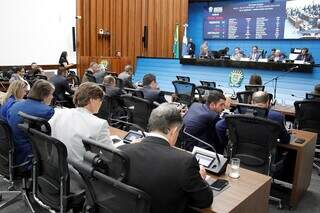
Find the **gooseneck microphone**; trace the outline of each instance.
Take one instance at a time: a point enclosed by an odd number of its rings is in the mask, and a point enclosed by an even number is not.
[[[217,157],[219,163],[220,163],[220,159],[214,147],[206,142],[194,136],[186,131],[186,128],[184,128],[183,131],[183,133],[199,142],[202,144],[203,144],[210,148],[215,152],[216,156],[216,159]]]

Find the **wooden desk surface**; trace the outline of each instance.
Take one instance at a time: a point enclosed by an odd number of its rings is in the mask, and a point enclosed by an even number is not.
[[[260,212],[258,213],[268,212],[268,206],[269,196],[271,184],[271,177],[263,175],[246,169],[240,168],[240,179],[235,179],[231,178],[227,175],[229,170],[227,168],[226,174],[218,177],[213,175],[209,175],[215,179],[220,178],[228,180],[230,187],[215,197],[213,202],[211,208],[201,210],[201,212],[252,212]]]

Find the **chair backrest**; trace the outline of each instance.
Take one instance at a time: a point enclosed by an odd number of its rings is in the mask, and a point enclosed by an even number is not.
[[[139,98],[144,98],[144,94],[142,90],[138,89],[129,88],[125,88],[123,89],[127,92],[126,93],[133,95],[131,96],[141,97]]]
[[[13,139],[10,126],[9,126],[7,122],[1,119],[0,120],[0,174],[6,178],[10,178],[10,174],[13,172],[9,170],[12,169],[13,163],[14,146]]]
[[[102,159],[105,164],[103,165],[99,165],[99,171],[104,174],[117,180],[122,182],[126,182],[128,177],[130,164],[130,161],[126,154],[124,153],[120,150],[113,147],[102,144],[90,139],[83,139],[82,142],[86,150],[96,154]]]
[[[120,88],[121,89],[125,88],[124,87],[124,81],[121,79],[117,77],[114,77],[116,81],[116,87]]]
[[[127,111],[127,115],[129,116],[129,122],[136,124],[141,127],[145,130],[147,130],[149,117],[154,107],[153,103],[152,103],[148,100],[130,95],[126,94],[121,96],[122,99],[124,103],[125,107]]]
[[[34,191],[36,197],[41,200],[44,204],[49,206],[55,210],[60,210],[61,204],[61,200],[65,200],[70,193],[70,181],[68,165],[67,160],[67,151],[66,147],[63,143],[58,140],[43,133],[33,128],[29,128],[26,123],[17,125],[29,136],[32,145],[32,149],[34,157],[33,169],[33,173]],[[64,202],[64,210],[66,210],[67,206]]]
[[[68,73],[67,79],[69,83],[75,86],[79,86],[81,83],[80,79],[76,74],[74,71],[70,70],[69,71],[69,75]]]
[[[112,96],[104,95],[101,106],[98,113],[94,115],[96,115],[98,117],[109,121],[112,118],[118,118],[122,116],[125,116],[126,114],[123,104],[123,101],[122,101],[120,96]]]
[[[193,103],[194,99],[195,89],[196,88],[195,84],[187,82],[179,81],[173,81],[172,84],[173,84],[175,89],[175,93],[178,99],[179,100],[175,101],[186,105],[189,106]]]
[[[225,119],[226,119],[227,126],[229,131],[229,138],[231,142],[232,146],[232,157],[240,158],[241,165],[242,167],[268,175],[270,171],[270,165],[274,160],[276,150],[276,146],[279,135],[281,129],[280,125],[276,122],[262,118],[246,115],[227,115]]]
[[[320,100],[320,95],[311,93],[306,93],[306,99],[309,100]]]
[[[296,114],[295,115],[298,129],[306,130],[314,132],[320,134],[320,100],[307,100],[305,101],[297,101],[294,103],[295,109]]]
[[[264,118],[267,118],[268,116],[269,110],[268,108],[264,108],[252,105],[244,104],[237,104],[237,109],[239,113],[240,114],[244,114],[249,115],[256,116]]]
[[[215,88],[216,86],[216,82],[210,81],[212,82],[208,81],[200,81],[201,85],[204,86],[211,87]]]
[[[18,114],[21,116],[25,124],[27,124],[29,128],[33,128],[42,132],[48,135],[51,135],[51,127],[47,120],[46,119],[34,116],[28,114],[20,111]]]
[[[102,169],[98,166],[106,164],[103,158],[98,157],[94,153],[87,151],[85,154],[84,161],[80,162],[71,162],[72,165],[78,170],[84,181],[86,185],[86,209],[89,209],[89,212],[100,213],[115,213],[119,212],[142,213],[149,213],[151,208],[151,199],[149,195],[142,191],[138,189],[131,186],[127,185],[104,174],[98,171]]]
[[[85,72],[85,76],[86,76],[89,82],[91,82],[96,83],[96,79],[94,75],[92,74],[94,73],[89,72]]]
[[[210,91],[217,91],[223,94],[223,91],[220,89],[208,86],[203,86],[203,85],[201,86],[197,86],[195,89],[197,95],[198,93],[199,97],[199,102],[205,102]]]
[[[48,80],[47,76],[41,74],[37,74],[35,75],[36,79],[39,79]]]
[[[176,76],[177,80],[180,81],[186,82],[190,82],[190,77],[186,76]]]
[[[252,98],[253,92],[251,91],[243,91],[241,92],[237,92],[237,98],[239,102],[239,103],[250,104],[251,104],[252,100]]]
[[[264,91],[265,87],[266,86],[260,85],[245,85],[245,90],[248,91],[256,92],[259,91]]]

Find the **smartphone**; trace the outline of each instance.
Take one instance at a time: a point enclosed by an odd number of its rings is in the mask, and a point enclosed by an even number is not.
[[[217,180],[210,185],[211,188],[217,191],[220,191],[230,183],[226,180],[222,179],[219,179]]]

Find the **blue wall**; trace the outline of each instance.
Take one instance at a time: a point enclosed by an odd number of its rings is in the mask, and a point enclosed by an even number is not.
[[[136,69],[135,81],[141,81],[145,73],[154,73],[157,77],[160,88],[165,91],[174,91],[171,81],[175,80],[177,75],[183,75],[190,76],[193,83],[200,84],[199,80],[209,80],[216,81],[226,93],[232,93],[232,89],[228,87],[228,77],[233,68],[181,65],[177,59],[162,59],[138,58]],[[248,54],[252,46],[256,45],[268,51],[273,48],[277,48],[286,53],[293,47],[308,47],[315,59],[316,63],[320,62],[320,40],[209,40],[209,48],[213,50],[229,47],[231,51],[238,46]],[[299,72],[290,73],[278,80],[278,94],[279,102],[290,104],[296,100],[304,97],[306,92],[313,90],[314,85],[320,83],[320,67],[315,67],[312,73],[297,73]],[[188,37],[192,38],[196,45],[196,52],[199,53],[199,47],[203,41],[203,11],[207,3],[189,3],[189,18]],[[269,80],[284,73],[281,71],[257,70],[251,69],[243,69],[245,77],[242,87],[234,89],[240,91],[244,90],[244,85],[248,83],[250,75],[255,73],[261,75],[264,82]],[[265,89],[269,92],[273,93],[273,84],[269,83]],[[289,96],[293,94],[301,98]]]

